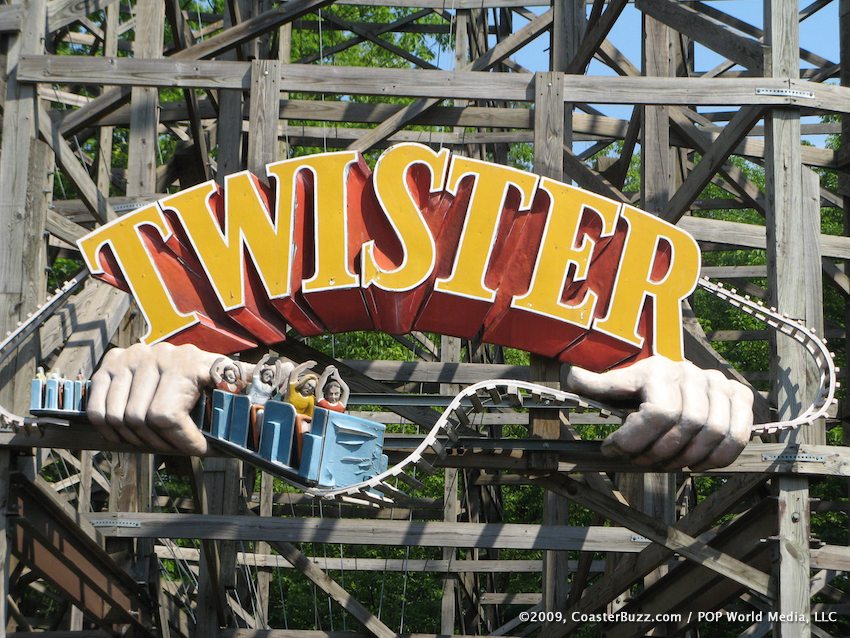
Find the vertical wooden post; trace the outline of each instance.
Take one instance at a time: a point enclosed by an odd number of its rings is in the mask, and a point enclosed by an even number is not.
[[[216,181],[223,186],[225,176],[239,171],[243,169],[242,154],[243,94],[241,90],[223,89],[218,92],[219,106],[219,114],[216,130],[216,137],[218,148]],[[224,11],[223,19],[225,28],[232,26],[231,11]],[[220,58],[224,60],[236,60],[236,51],[229,51]]]
[[[817,319],[806,312],[818,314],[820,301],[813,298],[821,288],[811,286],[812,279],[820,276],[821,268],[817,241],[806,217],[812,212],[803,210],[803,174],[800,153],[800,111],[795,108],[774,108],[766,118],[766,151],[767,217],[768,237],[772,237],[767,246],[768,268],[772,302],[780,311],[809,322]],[[777,610],[783,619],[804,618],[804,621],[782,620],[775,627],[777,635],[803,637],[811,636],[809,571],[810,557],[808,536],[809,526],[808,482],[803,476],[778,479],[779,499],[779,565],[775,574],[779,591]],[[790,0],[765,0],[764,5],[765,45],[765,75],[774,78],[799,78],[799,38],[798,5]],[[780,418],[790,418],[796,415],[808,398],[806,357],[804,351],[791,340],[778,335],[776,339],[776,351],[771,364],[774,372],[773,387]]]
[[[11,330],[27,311],[31,311],[39,300],[32,295],[44,292],[29,289],[34,284],[26,279],[33,273],[25,272],[28,263],[37,256],[31,249],[35,245],[37,254],[43,238],[40,232],[32,227],[32,220],[28,219],[27,202],[29,183],[31,140],[37,136],[36,119],[36,94],[34,85],[17,83],[17,64],[21,54],[43,54],[46,22],[46,1],[33,0],[29,2],[13,3],[25,10],[21,33],[7,36],[7,52],[5,62],[6,91],[2,127],[3,151],[0,156],[0,231],[3,237],[3,249],[0,253],[0,336]],[[0,403],[18,409],[26,406],[17,402],[15,370],[0,373]],[[34,243],[29,235],[36,231]],[[43,260],[38,267],[45,266]]]
[[[539,174],[559,180],[563,179],[564,116],[565,110],[563,91],[564,75],[559,72],[535,74],[534,149],[534,170]],[[543,604],[546,611],[564,610],[568,597],[568,565],[566,552],[547,551],[544,555],[543,574]],[[553,359],[531,355],[530,376],[534,381],[557,386],[560,380],[560,363]],[[533,437],[557,439],[561,436],[561,419],[546,412],[538,413],[532,412],[530,418],[530,430]],[[566,500],[547,491],[544,503],[544,524],[568,525],[568,504]],[[541,465],[550,465],[553,459],[539,458]],[[558,461],[554,458],[554,470]],[[544,625],[544,635],[548,631]]]
[[[217,638],[219,631],[219,623],[225,623],[227,619],[219,615],[226,615],[226,610],[221,609],[227,591],[235,589],[235,549],[233,541],[214,541],[202,545],[199,564],[198,595],[195,615],[196,623],[194,638]],[[218,459],[206,459],[203,468],[203,484],[198,486],[205,496],[198,506],[204,509],[203,513],[232,515],[237,513],[240,493],[240,462],[235,459]],[[216,548],[219,560],[215,560]],[[214,568],[218,573],[209,573]]]
[[[278,32],[278,61],[283,64],[289,64],[291,61],[292,39],[292,23],[287,23],[280,28]],[[279,141],[279,150],[278,154],[280,158],[288,158],[290,153],[289,144],[285,138]],[[289,96],[289,92],[281,92],[280,97],[281,101],[288,100]],[[283,120],[278,123],[286,128],[287,124],[287,120]]]
[[[839,7],[840,80],[842,86],[850,86],[850,0],[840,0]],[[846,168],[838,170],[838,190],[843,200],[843,232],[845,236],[850,236],[850,171]],[[846,397],[841,401],[839,413],[842,422],[843,434],[843,445],[850,445],[850,398]],[[850,114],[842,114],[841,119],[841,150],[845,153],[850,152]],[[850,333],[845,334],[845,353],[842,368],[850,370]],[[845,325],[850,325],[850,303],[845,301],[844,313]],[[844,273],[850,273],[850,260],[844,260]],[[850,479],[846,487],[850,490]]]
[[[99,191],[108,197],[110,190],[112,166],[113,127],[106,126],[100,128],[98,136],[98,144],[96,182]],[[116,2],[107,6],[105,10],[105,18],[102,26],[104,39],[103,46],[104,56],[116,56],[118,49],[118,40],[117,35],[119,19],[119,6]],[[104,219],[108,216],[104,209],[100,214]]]
[[[454,634],[456,613],[456,602],[457,580],[453,574],[447,573],[443,580],[443,589],[441,605],[441,615],[440,634],[450,635]],[[447,522],[457,522],[459,512],[458,487],[459,471],[454,468],[446,468],[444,472],[444,489],[443,520]],[[441,342],[440,359],[442,363],[459,362],[461,357],[460,339],[448,336],[441,336]],[[444,547],[442,559],[452,561],[456,558],[456,547]],[[441,384],[441,394],[449,394],[456,393],[459,387],[454,384]]]
[[[131,95],[130,132],[128,146],[127,195],[131,197],[156,192],[156,174],[158,143],[159,104],[157,88],[132,87]],[[112,489],[110,496],[110,509],[121,511],[150,511],[151,507],[153,468],[153,456],[148,454],[122,453],[113,456]],[[136,32],[134,44],[134,55],[138,58],[162,58],[164,31],[164,3],[159,0],[139,0],[136,5]],[[137,577],[147,574],[148,562],[153,554],[153,544],[150,539],[137,541],[134,568],[138,570]],[[136,341],[133,324],[128,324],[128,330],[122,330],[119,339],[123,339],[122,346],[127,346]]]
[[[251,96],[249,120],[248,155],[247,168],[262,179],[265,179],[265,165],[277,160],[278,146],[277,139],[278,127],[281,63],[275,60],[254,60],[251,64]]]
[[[45,154],[35,155],[36,165],[32,166],[31,153],[41,147],[32,144],[36,134],[37,96],[33,85],[18,84],[17,65],[20,54],[43,54],[46,22],[46,0],[29,0],[29,2],[13,2],[25,10],[21,31],[6,38],[6,54],[4,74],[6,93],[3,108],[2,137],[3,147],[0,157],[0,232],[3,236],[3,248],[0,252],[0,336],[12,329],[28,308],[32,309],[44,293],[44,267],[46,263],[43,242],[45,207],[37,207],[38,211],[28,212],[28,200],[33,194],[33,185],[44,184],[44,176],[32,175],[33,171],[47,171]],[[0,587],[0,631],[4,636],[7,623],[6,602],[8,593],[7,532],[6,508],[9,486],[10,454],[8,450],[0,450]],[[24,407],[22,389],[16,388],[32,372],[22,369],[32,357],[21,350],[19,360],[11,373],[0,377],[0,402],[18,411]]]
[[[641,176],[641,199],[644,210],[656,213],[664,210],[674,189],[674,155],[670,145],[669,122],[669,108],[665,106],[644,106],[643,110]],[[642,63],[644,76],[668,77],[674,75],[673,42],[675,34],[668,26],[644,14],[643,20]],[[647,473],[642,476],[635,476],[635,488],[642,491],[639,508],[669,525],[675,521],[675,473]],[[647,583],[654,582],[667,571],[664,565],[646,578]]]

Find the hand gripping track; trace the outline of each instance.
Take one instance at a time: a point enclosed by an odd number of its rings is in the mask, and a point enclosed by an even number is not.
[[[811,424],[816,420],[826,416],[830,406],[836,402],[835,391],[839,386],[836,376],[837,372],[833,355],[828,349],[826,339],[819,338],[813,329],[806,326],[800,321],[780,313],[774,308],[768,308],[747,296],[741,296],[733,289],[726,289],[722,285],[704,278],[699,281],[699,285],[708,292],[762,321],[774,330],[794,339],[804,347],[813,359],[817,368],[819,380],[818,390],[811,404],[795,418],[784,421],[753,425],[753,434],[771,433]]]

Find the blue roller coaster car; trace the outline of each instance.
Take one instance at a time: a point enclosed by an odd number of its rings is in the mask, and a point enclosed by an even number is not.
[[[36,415],[45,414],[66,414],[70,416],[82,415],[85,411],[86,399],[90,382],[86,380],[75,380],[60,378],[49,378],[45,380],[36,378],[31,381],[31,399],[30,412]]]
[[[295,410],[291,404],[271,399],[265,404],[261,427],[256,445],[250,429],[250,402],[247,396],[213,390],[207,427],[201,427],[207,435],[247,460],[260,460],[263,467],[296,477],[300,482],[325,488],[339,488],[365,481],[386,470],[389,461],[383,451],[385,425],[347,414],[315,408],[309,432],[305,434],[300,461],[296,461],[295,440]]]
[[[266,402],[259,434],[255,443],[250,424],[250,402],[249,397],[215,389],[210,395],[203,395],[193,412],[194,421],[211,442],[225,451],[297,483],[331,489],[344,487],[365,481],[386,470],[389,461],[383,451],[385,425],[347,414],[315,408],[309,432],[304,435],[301,459],[297,461],[295,434],[295,410],[291,404],[273,400]],[[89,380],[46,379],[32,379],[30,412],[37,416],[52,416],[84,419]]]

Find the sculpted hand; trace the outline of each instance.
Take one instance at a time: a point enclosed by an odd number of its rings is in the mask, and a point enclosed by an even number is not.
[[[149,447],[167,453],[204,454],[207,450],[206,440],[189,415],[200,395],[201,389],[211,383],[210,369],[220,355],[205,352],[192,345],[179,346],[163,343],[150,346],[139,343],[125,349],[113,349],[106,354],[99,369],[92,378],[87,407],[88,418],[102,436],[110,441]]]
[[[740,454],[749,439],[753,418],[753,396],[751,390],[739,383],[728,379],[717,370],[703,370],[688,362],[674,362],[661,356],[654,356],[627,367],[600,374],[573,367],[568,374],[567,386],[570,391],[602,401],[635,399],[640,401],[640,408],[628,416],[621,427],[604,440],[601,451],[608,456],[626,458],[639,465],[655,466],[669,471],[686,467],[698,471],[728,465]]]

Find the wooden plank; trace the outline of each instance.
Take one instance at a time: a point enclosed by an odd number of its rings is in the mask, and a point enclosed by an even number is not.
[[[436,383],[469,384],[490,379],[504,379],[529,380],[529,372],[527,366],[500,364],[484,364],[429,362],[417,361],[354,360],[341,360],[342,364],[377,381],[408,381],[420,383]]]
[[[764,66],[764,55],[762,45],[758,42],[738,34],[707,16],[687,6],[665,0],[636,0],[635,8],[647,15],[730,60],[747,68],[757,74],[761,74]]]
[[[513,560],[423,559],[348,558],[320,556],[309,556],[309,560],[324,570],[409,572],[414,573],[453,573],[468,572],[494,574],[499,573],[539,573],[540,562],[536,560]],[[292,565],[284,558],[278,554],[237,552],[237,564],[258,568],[269,567],[291,569]],[[170,545],[156,545],[156,553],[159,558],[184,560],[197,562],[200,558],[198,549]],[[598,572],[604,570],[604,561],[594,561],[592,571]],[[569,568],[574,569],[578,561],[570,561]]]
[[[564,75],[564,93],[571,101],[604,104],[633,104],[636,95],[641,95],[644,104],[798,106],[841,113],[850,110],[850,88],[831,85],[764,78],[704,78],[608,77]],[[531,73],[492,74],[476,68],[456,71],[447,71],[304,65],[283,65],[281,90],[347,95],[351,94],[450,99],[486,99],[496,95],[511,102],[532,100]],[[63,56],[24,56],[21,61],[21,79],[30,82],[84,83],[97,85],[146,86],[192,88],[243,88],[247,81],[243,73],[246,63],[216,61],[187,63],[191,58],[173,57],[159,61],[124,58],[90,58]],[[64,118],[62,128],[64,134],[71,134],[87,124],[96,110],[98,118],[121,105],[120,99],[110,102],[111,110],[104,110],[106,94]],[[480,62],[480,69],[494,65],[513,52],[510,46],[501,49],[493,48],[500,56],[488,56]],[[770,94],[769,91],[785,91],[790,88],[804,93],[790,96]],[[502,41],[517,47],[517,41]],[[769,93],[757,93],[755,89],[765,89]],[[424,110],[415,110],[416,117]]]
[[[570,150],[571,141],[565,126],[565,111],[563,91],[563,74],[558,72],[535,74],[534,169],[538,174],[560,181],[564,179],[564,149]],[[543,610],[553,612],[564,607],[568,596],[568,588],[565,576],[568,557],[565,552],[544,552],[542,567]],[[560,361],[532,354],[530,361],[530,376],[533,381],[560,388]],[[530,416],[530,432],[533,437],[558,440],[561,436],[561,424],[557,414],[547,411],[531,411]],[[549,525],[567,525],[569,521],[569,502],[558,494],[544,493],[543,522]],[[556,461],[556,456],[543,453],[530,462],[545,466]]]
[[[23,5],[3,5],[0,9],[0,33],[14,33],[20,31],[24,22],[25,13]]]
[[[131,197],[141,193],[156,191],[156,172],[159,143],[157,128],[158,124],[158,92],[156,88],[134,86],[131,90],[131,112],[126,179],[126,194]],[[139,26],[136,31],[134,46],[135,59],[156,59],[161,57],[165,20],[163,0],[138,0],[136,8],[136,16]]]
[[[831,545],[825,545],[811,549],[811,561],[810,566],[814,569],[822,569],[842,571],[850,571],[850,550],[847,546]]]
[[[781,636],[809,636],[811,631],[810,608],[811,603],[809,582],[810,574],[810,520],[808,480],[804,477],[781,477],[779,481],[778,515],[779,519],[779,537],[778,542],[779,564],[776,570],[776,577],[779,584],[779,598],[774,609],[783,615],[775,625]]]
[[[49,204],[52,198],[54,165],[52,154],[47,146],[36,138],[31,138],[29,146],[26,189],[27,213],[21,223],[27,243],[21,247],[22,272],[20,306],[19,311],[31,311],[45,301],[47,290],[47,272],[45,268],[48,252],[45,230]],[[32,372],[43,361],[39,359],[39,343],[37,335],[33,335],[26,339],[18,348],[13,359],[8,362],[3,374],[11,371],[11,382],[3,390],[11,392],[12,400],[9,404],[17,414],[25,412],[30,401]]]
[[[644,544],[632,540],[633,533],[621,528],[555,526],[520,524],[421,522],[413,521],[378,521],[350,519],[343,525],[332,519],[277,518],[261,519],[255,516],[238,516],[120,512],[102,512],[85,515],[85,519],[98,521],[99,531],[107,537],[150,538],[188,538],[230,540],[273,540],[287,537],[291,542],[344,543],[359,545],[405,545],[429,547],[448,546],[511,549],[537,549],[636,552],[643,549]],[[122,521],[139,522],[139,527],[120,527]],[[116,526],[109,526],[109,521],[115,521]]]
[[[693,235],[699,241],[711,242],[731,246],[766,249],[765,226],[692,217],[684,217],[680,220],[679,225]],[[820,250],[823,257],[846,259],[850,258],[850,239],[842,236],[830,235],[820,235]]]
[[[114,129],[109,126],[99,128],[96,161],[96,172],[95,179],[98,192],[108,195],[110,191],[112,174],[112,160],[113,138]],[[118,48],[118,28],[120,7],[113,2],[106,7],[103,24],[103,56],[117,56]]]

